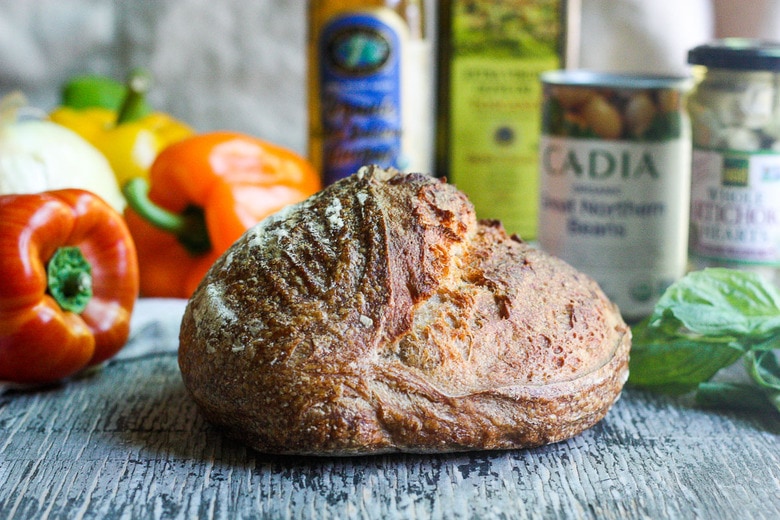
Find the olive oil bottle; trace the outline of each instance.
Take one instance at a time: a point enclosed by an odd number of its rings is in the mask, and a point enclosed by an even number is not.
[[[534,240],[536,236],[539,188],[538,158],[541,123],[542,88],[540,78],[542,72],[573,65],[578,40],[579,0],[443,0],[439,2],[437,60],[438,65],[437,102],[436,171],[466,193],[475,205],[478,217],[501,220],[508,232],[519,234],[524,240]]]
[[[433,43],[426,29],[423,0],[311,0],[309,4],[308,37],[308,65],[309,158],[320,171],[326,185],[356,172],[361,166],[370,164],[432,174],[434,166],[434,107]]]

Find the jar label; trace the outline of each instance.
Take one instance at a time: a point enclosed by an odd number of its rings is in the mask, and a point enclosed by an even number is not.
[[[692,254],[700,257],[749,264],[780,265],[780,155],[772,153],[754,153],[695,149],[693,153],[690,224],[690,249]]]
[[[322,117],[324,132],[324,182],[328,184],[354,173],[362,166],[369,164],[404,169],[409,161],[402,153],[401,63],[402,47],[408,39],[407,31],[402,19],[389,10],[384,17],[369,13],[350,13],[332,20],[324,29],[319,43]]]
[[[649,314],[658,298],[669,285],[684,274],[687,261],[688,206],[690,182],[689,171],[691,149],[688,140],[683,138],[659,143],[569,138],[545,135],[541,140],[541,157],[539,243],[543,249],[561,258],[594,278],[627,318],[637,318]]]

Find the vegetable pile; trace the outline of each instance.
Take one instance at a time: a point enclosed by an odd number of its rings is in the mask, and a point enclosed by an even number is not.
[[[139,296],[188,298],[213,262],[250,227],[287,205],[303,200],[321,188],[319,176],[307,160],[287,149],[239,132],[199,133],[167,114],[153,111],[145,99],[150,77],[135,70],[125,85],[103,76],[79,76],[64,86],[61,105],[47,116],[27,106],[23,96],[14,94],[0,100],[0,330],[0,381],[35,384],[56,382],[113,357],[128,342],[131,313]],[[21,117],[32,111],[36,117]]]
[[[780,293],[770,284],[757,275],[743,271],[720,268],[712,268],[690,273],[669,288],[656,305],[653,314],[633,329],[629,385],[678,394],[694,391],[697,402],[703,406],[744,409],[773,409],[780,412],[780,365],[777,357],[780,346]],[[741,360],[744,364],[748,381],[717,381],[715,376]]]

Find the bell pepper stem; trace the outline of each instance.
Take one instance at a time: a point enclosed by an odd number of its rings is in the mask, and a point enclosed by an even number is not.
[[[149,188],[148,182],[144,178],[137,177],[129,180],[124,186],[123,191],[129,206],[150,223],[157,228],[175,234],[179,234],[185,229],[186,225],[185,219],[182,215],[168,211],[151,201],[148,196]]]
[[[123,187],[123,192],[130,207],[144,219],[156,228],[173,234],[190,254],[197,255],[210,251],[212,247],[208,233],[203,209],[193,205],[189,206],[180,214],[172,212],[154,203],[149,197],[149,185],[146,179],[137,177],[128,181]]]
[[[148,111],[145,102],[145,97],[151,85],[151,78],[150,74],[142,69],[134,69],[128,78],[126,85],[127,92],[121,105],[117,113],[116,125],[120,125],[124,123],[136,120],[144,116]]]
[[[48,292],[63,310],[78,313],[83,312],[93,295],[92,286],[92,271],[91,266],[78,247],[59,247],[48,262],[47,269]]]

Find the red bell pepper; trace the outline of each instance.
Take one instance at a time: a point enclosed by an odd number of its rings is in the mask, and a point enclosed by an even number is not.
[[[115,355],[128,340],[131,314],[139,291],[139,274],[135,247],[122,216],[99,197],[85,190],[67,189],[34,194],[0,196],[0,356],[0,380],[24,383],[44,383],[57,381],[74,374],[86,367],[100,363]]]

